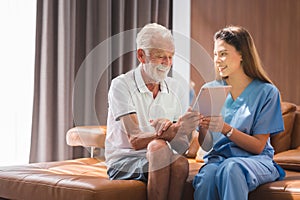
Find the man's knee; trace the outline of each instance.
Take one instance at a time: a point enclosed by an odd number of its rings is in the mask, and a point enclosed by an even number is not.
[[[148,144],[147,149],[148,152],[154,152],[158,151],[162,149],[164,149],[168,147],[166,142],[164,140],[158,139],[154,139],[156,140],[153,140]]]
[[[171,164],[171,161],[172,153],[169,147],[165,141],[163,140],[153,140],[148,144],[147,151],[147,158],[149,162],[149,169],[154,171],[165,168]]]

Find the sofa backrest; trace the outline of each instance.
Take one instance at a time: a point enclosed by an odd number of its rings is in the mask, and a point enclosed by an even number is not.
[[[279,133],[274,136],[271,137],[271,142],[274,148],[275,152],[275,154],[278,153],[291,149],[292,142],[294,141],[294,136],[293,132],[295,116],[295,112],[297,107],[295,104],[288,102],[282,102],[281,105],[282,115],[283,117],[285,130],[283,132]],[[298,144],[293,144],[296,145]]]
[[[292,135],[292,139],[291,143],[292,141],[291,147],[292,149],[299,148],[300,148],[300,106],[297,106],[297,111],[296,109],[295,116],[293,130]]]

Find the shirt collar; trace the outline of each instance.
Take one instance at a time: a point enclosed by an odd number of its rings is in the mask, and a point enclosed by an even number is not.
[[[139,91],[139,92],[144,93],[150,92],[148,88],[147,88],[145,83],[142,77],[141,71],[142,69],[142,64],[140,64],[134,71],[134,77],[136,85]],[[160,92],[165,93],[169,93],[169,88],[167,83],[165,79],[164,81],[160,82]]]

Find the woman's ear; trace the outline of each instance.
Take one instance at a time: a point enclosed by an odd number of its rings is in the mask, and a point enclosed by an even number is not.
[[[137,56],[138,60],[142,63],[145,63],[146,61],[146,56],[144,50],[140,49],[138,49],[137,52]]]

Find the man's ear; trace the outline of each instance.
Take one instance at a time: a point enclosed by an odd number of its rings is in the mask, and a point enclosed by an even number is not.
[[[137,56],[138,60],[142,63],[145,63],[146,61],[146,57],[145,53],[142,49],[138,49],[137,52]]]

